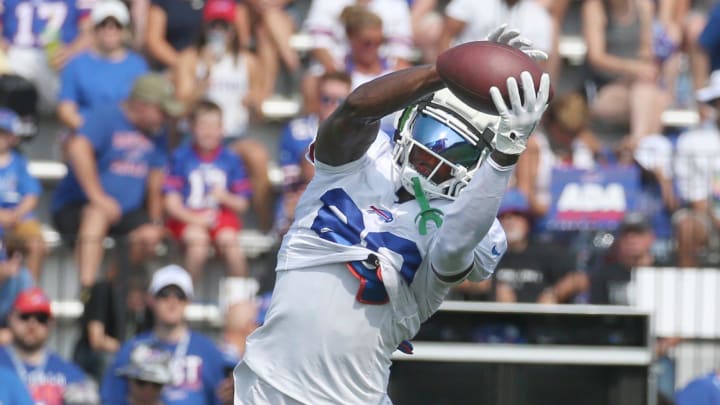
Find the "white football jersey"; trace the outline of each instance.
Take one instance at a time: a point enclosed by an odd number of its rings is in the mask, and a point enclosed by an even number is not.
[[[440,281],[431,270],[426,254],[434,242],[437,229],[429,222],[427,235],[420,235],[415,219],[420,210],[418,201],[396,202],[397,185],[390,174],[394,169],[388,137],[381,133],[365,155],[356,161],[335,168],[316,161],[316,174],[298,203],[295,222],[285,237],[278,256],[277,279],[271,305],[264,324],[248,338],[244,362],[261,378],[286,395],[304,403],[377,404],[387,400],[386,392],[392,353],[402,341],[413,338],[422,323],[436,311],[451,286]],[[475,250],[475,266],[490,276],[506,246],[505,235],[496,219],[489,232]],[[452,202],[444,200],[431,200],[431,207],[441,209]]]

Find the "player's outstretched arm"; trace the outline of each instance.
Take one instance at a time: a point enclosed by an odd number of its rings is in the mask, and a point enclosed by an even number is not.
[[[338,166],[359,159],[374,141],[379,129],[379,119],[406,107],[420,98],[445,87],[433,65],[426,65],[402,70],[391,73],[364,84],[352,92],[343,103],[320,127],[315,144],[315,159],[331,166]]]
[[[433,268],[438,278],[445,283],[456,283],[468,276],[473,269],[490,274],[505,249],[504,238],[484,246],[481,243],[490,230],[498,211],[499,207],[518,157],[525,149],[528,139],[547,106],[550,84],[548,74],[543,74],[537,93],[530,73],[524,72],[520,75],[523,86],[524,100],[520,96],[520,89],[516,80],[512,77],[507,80],[508,91],[510,98],[510,108],[505,103],[496,87],[491,88],[492,97],[500,116],[493,141],[493,151],[489,159],[482,164],[467,187],[445,211],[444,222],[438,233],[437,240],[430,252]],[[480,258],[476,257],[478,245],[484,251]]]

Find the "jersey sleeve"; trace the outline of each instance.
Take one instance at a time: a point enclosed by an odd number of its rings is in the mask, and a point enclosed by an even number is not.
[[[163,193],[182,193],[186,185],[186,179],[182,169],[182,159],[180,159],[177,152],[169,159],[169,162],[166,169],[166,174],[163,186]]]
[[[252,193],[251,184],[245,171],[243,162],[239,158],[232,156],[230,168],[228,175],[228,187],[230,192],[237,195],[249,198]]]
[[[37,196],[42,192],[42,188],[39,181],[29,173],[27,162],[24,158],[20,158],[18,166],[18,186],[19,192],[23,197],[28,195]]]
[[[124,343],[111,364],[106,370],[101,383],[100,394],[102,404],[109,405],[125,405],[128,388],[127,381],[116,374],[117,370],[129,363],[131,350],[135,342],[130,340],[129,342]]]

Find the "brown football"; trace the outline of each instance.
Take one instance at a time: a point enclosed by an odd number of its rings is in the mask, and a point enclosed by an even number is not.
[[[532,76],[536,92],[538,90],[543,70],[535,61],[518,49],[505,45],[487,41],[473,41],[451,48],[440,54],[436,63],[438,73],[448,88],[460,99],[472,107],[480,111],[493,114],[497,112],[490,93],[490,88],[496,86],[501,92],[507,106],[511,108],[509,100],[506,80],[511,76],[516,78],[520,91],[521,100],[523,96],[523,89],[520,77],[521,72],[528,71]],[[553,92],[551,87],[548,101],[552,100]]]

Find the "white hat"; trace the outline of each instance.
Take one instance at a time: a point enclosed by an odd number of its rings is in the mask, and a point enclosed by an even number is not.
[[[96,25],[108,18],[114,18],[123,26],[127,26],[130,21],[129,11],[123,2],[116,0],[100,0],[95,3],[91,13],[91,21]]]
[[[156,295],[163,288],[173,285],[179,287],[190,300],[193,296],[193,282],[188,272],[180,266],[172,264],[159,269],[153,274],[149,290],[152,295]]]
[[[704,103],[707,103],[715,99],[720,98],[720,70],[714,70],[711,75],[708,83],[706,87],[699,89],[696,94],[697,100]]]

